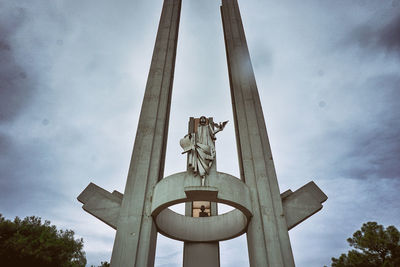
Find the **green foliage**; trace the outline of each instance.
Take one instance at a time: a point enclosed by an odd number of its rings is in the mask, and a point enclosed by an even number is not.
[[[110,262],[109,264],[106,260],[105,262],[101,262],[101,265],[97,266],[98,267],[110,267]],[[95,265],[91,265],[91,267],[97,267]]]
[[[55,225],[50,225],[49,220],[42,223],[41,218],[33,216],[24,218],[23,220],[17,217],[13,221],[7,220],[0,214],[0,252],[1,266],[8,267],[33,266],[50,267],[84,267],[86,264],[85,252],[82,251],[83,243],[83,239],[74,239],[74,232],[71,230],[57,230]]]
[[[106,260],[105,262],[101,262],[101,265],[97,267],[110,267],[110,262],[109,264]]]
[[[368,222],[363,224],[360,231],[359,230],[354,233],[352,238],[347,239],[348,244],[356,249],[350,250],[347,254],[343,254],[338,258],[332,258],[332,267],[400,267],[400,233],[394,226],[390,226],[385,229],[382,225],[379,225],[375,222]]]

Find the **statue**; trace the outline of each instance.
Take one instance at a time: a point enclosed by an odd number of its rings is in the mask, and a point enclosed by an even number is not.
[[[180,140],[180,144],[184,151],[181,154],[188,153],[188,164],[189,168],[193,171],[195,175],[199,175],[202,179],[202,185],[204,185],[204,180],[205,176],[209,174],[209,171],[212,165],[216,155],[215,148],[215,141],[216,139],[215,134],[223,130],[228,121],[223,122],[218,124],[216,123],[209,123],[208,119],[203,115],[198,121],[197,127],[195,126],[194,132],[188,134]]]
[[[201,211],[199,213],[199,217],[208,217],[209,216],[207,212],[205,212],[205,206],[203,205],[202,204],[200,209]]]

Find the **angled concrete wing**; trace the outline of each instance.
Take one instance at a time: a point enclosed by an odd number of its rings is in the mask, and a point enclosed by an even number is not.
[[[289,190],[281,194],[284,213],[285,214],[288,230],[289,230],[308,218],[323,208],[322,204],[328,198],[316,184],[312,181],[294,192]]]
[[[123,196],[124,195],[117,191],[113,191],[113,193],[110,193],[102,188],[98,186],[91,182],[82,192],[77,198],[80,202],[84,204],[82,208],[86,211],[115,229],[117,228],[117,223],[120,211]]]

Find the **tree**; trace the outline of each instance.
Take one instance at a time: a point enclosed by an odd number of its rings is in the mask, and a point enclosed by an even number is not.
[[[23,220],[17,217],[13,221],[7,220],[0,214],[0,265],[6,267],[34,266],[49,267],[84,267],[86,264],[85,252],[82,251],[83,245],[83,239],[74,239],[74,232],[71,230],[57,230],[56,226],[52,225],[47,220],[42,223],[41,218],[33,216],[24,218]]]
[[[110,262],[109,264],[106,260],[105,262],[101,262],[101,265],[98,266],[97,267],[110,267]],[[96,266],[92,265],[90,266],[92,267],[96,267]]]
[[[348,244],[356,249],[350,250],[347,254],[343,254],[338,258],[332,258],[332,267],[396,267],[400,266],[400,232],[393,226],[389,226],[385,229],[382,225],[379,225],[375,222],[368,222],[363,224],[360,231],[359,230],[354,233],[352,238],[347,239]]]

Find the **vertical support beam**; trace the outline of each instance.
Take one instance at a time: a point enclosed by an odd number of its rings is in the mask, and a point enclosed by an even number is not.
[[[262,266],[277,267],[282,266],[289,267],[294,266],[294,262],[285,218],[283,210],[275,169],[256,83],[252,67],[237,0],[222,0],[221,12],[223,24],[232,101],[241,177],[251,189],[252,202],[254,215],[250,223],[247,234],[247,238],[250,262],[253,267]]]
[[[205,267],[203,266],[212,267],[220,267],[219,246],[219,242],[198,243],[194,242],[184,242],[183,253],[183,267]],[[192,202],[186,202],[185,205],[185,216],[193,216],[192,211]],[[211,201],[211,216],[218,216],[217,207],[217,203]],[[192,116],[189,121],[188,130],[189,133],[194,132],[195,123]],[[215,160],[211,169],[212,172],[216,172],[216,160]],[[209,118],[209,121],[212,122],[212,118]]]
[[[183,261],[183,267],[220,267],[219,260],[219,242],[198,243],[194,242],[184,242]]]
[[[151,216],[151,202],[154,186],[163,176],[171,98],[178,34],[181,5],[181,0],[164,0],[158,31],[141,111],[129,170],[123,199],[117,225],[117,231],[111,261],[111,267],[126,267],[153,266],[154,264],[157,232]]]

